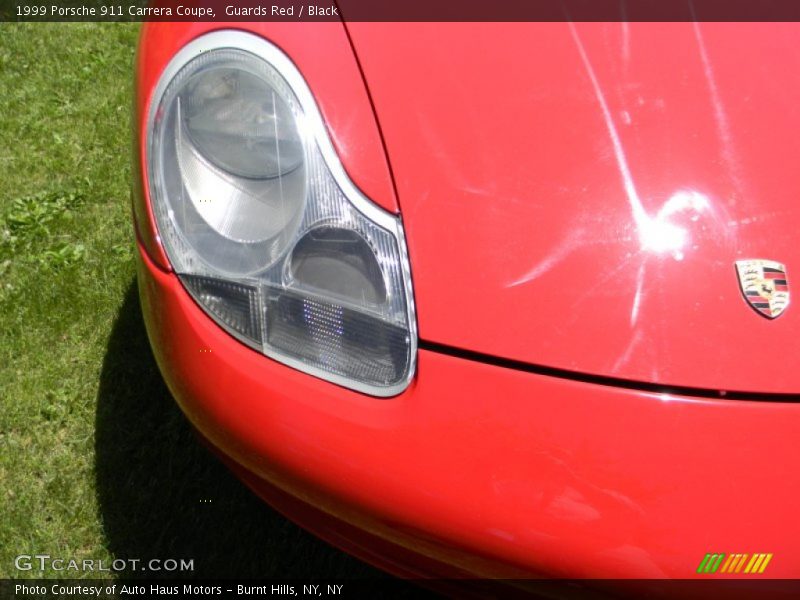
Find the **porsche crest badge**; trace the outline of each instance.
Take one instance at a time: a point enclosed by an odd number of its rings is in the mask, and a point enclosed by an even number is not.
[[[736,261],[736,268],[741,289],[747,302],[758,312],[768,318],[774,319],[784,312],[790,302],[789,289],[785,266],[773,261],[756,259]]]

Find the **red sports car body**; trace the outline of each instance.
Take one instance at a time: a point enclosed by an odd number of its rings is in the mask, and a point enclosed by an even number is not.
[[[800,76],[798,24],[626,23],[407,24],[409,23],[148,23],[143,27],[136,66],[134,209],[142,306],[152,346],[169,388],[193,425],[258,494],[311,532],[376,565],[403,576],[531,578],[794,578],[800,575],[800,368],[800,310],[789,304],[790,288],[800,270]],[[367,293],[318,284],[333,300],[302,300],[301,266],[328,255],[329,232],[307,215],[325,176],[314,169],[328,170],[339,189],[337,248],[371,248],[379,259],[341,259],[378,278],[377,301],[368,307]],[[299,168],[307,174],[301,216],[280,212],[274,232],[258,229],[260,181],[290,181]],[[250,93],[272,95],[263,120],[276,130],[274,169],[257,159],[263,140],[238,125],[251,108],[234,104]],[[293,233],[253,254],[267,266],[289,260],[276,277],[235,261],[282,227]],[[235,272],[235,292],[251,312],[224,312],[227,279],[218,273]],[[239,241],[219,260],[204,228],[210,225]],[[212,163],[237,174],[212,184],[195,173]],[[234,135],[246,137],[249,154],[213,145]],[[362,324],[366,331],[345,344],[324,341]],[[303,146],[279,131],[292,113]],[[230,215],[240,206],[254,206],[252,221]],[[359,235],[346,233],[353,218],[369,221]],[[387,234],[391,249],[380,256],[375,236]],[[230,84],[238,60],[249,61],[235,84]],[[301,259],[294,260],[306,242],[321,245]],[[388,349],[368,337],[375,326]],[[195,259],[207,249],[215,258],[207,264]],[[199,151],[215,158],[192,165]],[[212,213],[226,197],[240,200]],[[186,138],[201,148],[183,153]]]

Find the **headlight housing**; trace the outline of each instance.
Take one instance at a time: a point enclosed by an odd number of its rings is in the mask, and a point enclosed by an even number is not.
[[[239,340],[283,363],[341,385],[377,396],[395,395],[406,388],[415,370],[417,334],[410,274],[402,224],[398,218],[374,205],[351,183],[337,157],[311,93],[296,67],[277,47],[250,33],[228,31],[209,33],[188,44],[169,62],[152,99],[148,131],[150,196],[160,236],[168,258],[187,290],[211,317]]]

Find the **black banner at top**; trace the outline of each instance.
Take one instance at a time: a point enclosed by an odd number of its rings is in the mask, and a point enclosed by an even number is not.
[[[727,22],[800,21],[800,3],[787,0],[0,0],[0,20],[22,22],[53,21],[201,21],[220,22],[255,21],[315,21],[418,22],[424,21],[453,22],[523,22],[536,21],[553,22],[564,21],[587,22],[618,21],[722,21]]]

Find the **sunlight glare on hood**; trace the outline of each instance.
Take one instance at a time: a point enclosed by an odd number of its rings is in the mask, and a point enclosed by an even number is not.
[[[654,217],[646,216],[637,223],[642,249],[659,254],[669,253],[677,260],[682,260],[689,236],[686,228],[675,224],[671,220],[674,215],[689,213],[691,221],[696,221],[702,213],[706,211],[710,205],[708,197],[696,191],[680,190],[672,195],[659,210]]]

